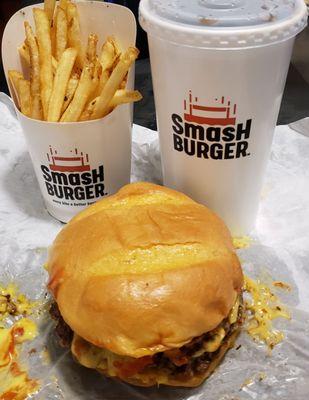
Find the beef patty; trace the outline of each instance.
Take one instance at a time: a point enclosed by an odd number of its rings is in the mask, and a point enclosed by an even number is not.
[[[240,327],[243,321],[243,309],[242,300],[241,298],[236,322],[230,324],[229,317],[224,319],[217,328],[198,337],[193,338],[189,343],[179,348],[157,353],[153,355],[151,364],[146,367],[146,369],[156,369],[165,370],[168,374],[173,376],[177,379],[185,380],[190,378],[195,374],[203,373],[207,370],[213,359],[215,359],[221,347]],[[55,331],[61,346],[66,347],[70,347],[73,339],[73,332],[70,327],[66,324],[61,315],[57,305],[55,302],[51,305],[50,312],[51,316],[56,322],[56,326]],[[207,346],[219,336],[219,346],[207,352]],[[224,331],[224,335],[220,342],[220,334]]]

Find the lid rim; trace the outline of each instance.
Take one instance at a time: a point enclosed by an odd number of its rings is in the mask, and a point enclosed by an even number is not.
[[[203,26],[187,25],[183,23],[178,23],[152,14],[148,7],[149,5],[149,0],[141,0],[139,10],[139,20],[142,27],[147,33],[170,41],[170,34],[174,36],[172,42],[187,45],[194,45],[202,47],[215,48],[226,48],[230,46],[237,48],[259,47],[290,39],[295,36],[304,29],[307,24],[308,12],[304,2],[296,0],[298,6],[293,16],[270,24],[250,25],[242,27],[225,27]]]

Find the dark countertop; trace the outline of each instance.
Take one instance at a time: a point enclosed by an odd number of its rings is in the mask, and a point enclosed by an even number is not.
[[[291,65],[290,66],[278,120],[278,124],[287,124],[303,118],[309,116],[309,54],[308,50],[309,42],[309,30],[307,29],[303,34],[298,37],[295,46]],[[143,100],[135,104],[134,122],[152,129],[156,129],[156,123],[154,103],[149,59],[137,60],[136,67],[136,79],[135,86],[144,96]]]
[[[309,45],[309,27],[307,27],[296,39],[291,63],[278,119],[278,124],[287,124],[309,116],[309,53],[308,49]],[[135,105],[135,110],[134,119],[135,123],[145,126],[151,129],[156,129],[156,123],[150,68],[149,59],[137,60],[136,67],[136,88],[142,92],[144,99]]]
[[[309,42],[309,28],[307,28],[297,37],[295,45],[291,64],[289,70],[286,87],[284,93],[278,120],[278,124],[287,124],[303,118],[309,116],[309,54],[308,50]],[[143,94],[143,100],[135,104],[134,115],[134,123],[156,130],[156,125],[155,110],[150,69],[149,58],[145,58],[136,61],[136,78],[135,87]],[[142,50],[142,54],[147,54],[147,44],[146,37],[140,35],[138,45]],[[7,88],[4,77],[1,63],[0,78],[0,90],[7,92]]]

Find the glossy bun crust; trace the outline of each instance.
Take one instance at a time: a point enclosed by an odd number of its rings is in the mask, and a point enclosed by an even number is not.
[[[58,305],[65,322],[80,336],[96,346],[105,348],[117,354],[138,357],[180,347],[198,336],[215,328],[228,315],[243,284],[243,277],[239,261],[235,253],[230,235],[222,220],[208,209],[176,191],[149,183],[135,183],[124,187],[116,194],[96,203],[73,218],[58,235],[50,251],[48,266],[50,276],[49,287]]]

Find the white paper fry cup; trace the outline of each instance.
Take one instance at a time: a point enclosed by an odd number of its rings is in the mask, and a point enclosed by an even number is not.
[[[307,14],[302,0],[283,2],[277,6],[271,4],[268,10],[265,1],[237,0],[233,2],[208,0],[187,2],[183,0],[177,1],[177,10],[172,9],[176,3],[151,0],[140,0],[140,22],[148,34],[151,63],[163,166],[164,184],[181,191],[216,211],[226,222],[234,235],[241,235],[249,232],[254,226],[264,174],[267,164],[295,36],[306,24]]]
[[[16,109],[26,140],[33,165],[48,212],[62,222],[66,222],[83,209],[103,197],[113,194],[130,181],[131,157],[132,105],[123,105],[117,107],[112,113],[102,119],[73,123],[52,123],[30,119],[22,114]],[[113,4],[91,1],[77,2],[81,22],[82,38],[85,44],[90,33],[97,33],[99,38],[98,50],[108,35],[114,35],[124,49],[135,44],[136,36],[136,22],[133,13],[127,8]],[[25,38],[23,24],[26,19],[34,26],[32,12],[33,7],[44,7],[42,4],[24,8],[15,14],[8,23],[4,32],[2,46],[3,65],[12,97],[16,105],[16,96],[7,75],[8,70],[12,69],[23,70],[26,75],[30,73],[22,66],[18,56],[17,47],[22,44]],[[127,88],[132,91],[134,85],[134,72],[132,68],[129,74]]]

